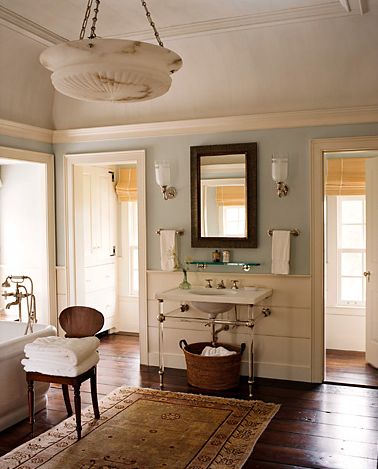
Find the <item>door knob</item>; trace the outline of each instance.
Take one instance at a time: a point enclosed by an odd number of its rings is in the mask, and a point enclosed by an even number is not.
[[[368,282],[370,281],[370,277],[371,273],[370,271],[365,271],[363,274],[366,278]]]

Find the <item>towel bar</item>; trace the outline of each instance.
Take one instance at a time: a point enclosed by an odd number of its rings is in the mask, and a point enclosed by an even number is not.
[[[177,235],[181,235],[184,234],[184,230],[182,229],[178,229],[180,230],[175,230]],[[164,230],[163,228],[158,228],[160,229],[156,230],[156,234],[160,235],[161,231],[165,231]]]
[[[290,229],[290,234],[294,236],[299,236],[300,232],[300,230],[298,229],[292,229],[291,231]],[[273,231],[273,229],[269,229],[267,232],[268,236],[272,236],[273,234],[274,229]]]

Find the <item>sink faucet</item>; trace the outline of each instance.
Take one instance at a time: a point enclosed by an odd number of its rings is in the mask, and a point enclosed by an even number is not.
[[[208,282],[205,287],[206,288],[213,288],[211,283],[212,281],[212,279],[206,279],[206,282]]]
[[[239,289],[238,285],[236,284],[240,281],[236,280],[232,280],[233,284],[231,288],[232,289]]]
[[[224,282],[222,279],[217,285],[217,289],[224,289],[226,288],[224,284]]]

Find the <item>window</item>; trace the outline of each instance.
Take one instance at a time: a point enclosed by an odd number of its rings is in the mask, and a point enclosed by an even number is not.
[[[240,237],[245,237],[245,211],[246,213],[245,206],[220,206],[221,213],[222,227],[223,236]]]
[[[137,202],[127,202],[128,206],[128,233],[129,269],[129,291],[130,295],[138,295],[139,289],[139,282],[138,259],[138,223]]]
[[[366,243],[365,196],[337,196],[337,305],[365,306],[365,280],[363,274],[365,269]]]

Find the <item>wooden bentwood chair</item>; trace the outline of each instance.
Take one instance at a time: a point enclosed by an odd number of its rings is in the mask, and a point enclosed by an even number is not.
[[[73,415],[69,394],[68,386],[71,385],[74,390],[74,403],[76,419],[76,427],[78,439],[81,439],[81,408],[80,387],[82,382],[90,378],[91,396],[95,419],[100,419],[97,396],[97,389],[96,366],[94,366],[75,377],[57,376],[49,375],[37,372],[26,372],[26,378],[28,386],[29,421],[33,434],[34,420],[34,381],[39,381],[57,384],[61,384],[68,416]],[[92,336],[99,332],[103,326],[104,320],[102,313],[93,308],[84,306],[72,306],[63,310],[59,317],[59,321],[60,325],[65,332],[65,337],[70,338],[79,338]]]

